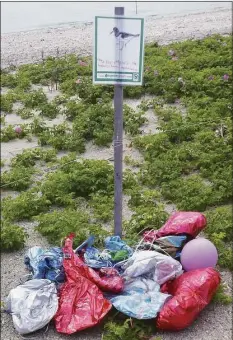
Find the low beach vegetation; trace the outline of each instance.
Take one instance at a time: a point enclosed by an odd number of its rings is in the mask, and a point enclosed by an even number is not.
[[[135,110],[124,104],[124,130],[131,142],[131,146],[139,150],[144,158],[141,162],[126,155],[125,164],[132,169],[124,171],[124,193],[129,196],[128,208],[132,211],[131,217],[124,221],[123,234],[128,243],[138,242],[143,230],[160,228],[168,219],[167,204],[175,204],[178,210],[200,211],[207,217],[206,236],[217,246],[220,267],[232,270],[232,208],[232,124],[231,119],[232,101],[232,36],[213,35],[200,40],[190,40],[163,46],[152,44],[145,46],[144,86],[138,87],[124,87],[124,98],[141,98],[141,103]],[[105,237],[113,232],[114,180],[113,164],[105,160],[84,160],[82,155],[90,141],[99,148],[110,147],[113,141],[113,86],[94,86],[91,81],[92,63],[90,58],[78,58],[74,54],[62,58],[48,57],[43,63],[20,66],[13,75],[6,71],[2,72],[1,86],[8,88],[8,92],[1,95],[1,109],[6,114],[14,113],[14,104],[19,102],[24,106],[15,112],[23,119],[33,119],[30,123],[20,125],[22,131],[17,133],[14,125],[2,125],[2,142],[33,136],[38,138],[39,148],[25,150],[11,160],[10,169],[2,174],[2,189],[20,191],[17,197],[7,197],[2,200],[3,232],[2,250],[17,250],[25,244],[26,235],[22,228],[16,225],[19,221],[32,220],[38,223],[37,229],[52,245],[60,245],[65,236],[71,231],[76,232],[76,246],[93,233],[96,237],[96,246],[100,245]],[[123,327],[119,327],[116,321],[107,323],[105,339],[131,338],[146,339],[146,330],[126,320]],[[156,118],[157,134],[142,134],[142,126],[148,122],[147,111],[151,109]],[[60,93],[50,102],[42,88],[51,82],[55,83]],[[65,121],[50,127],[46,126],[46,120],[58,117],[62,113],[65,117]],[[221,289],[215,301],[229,303]],[[71,152],[61,158],[56,157],[59,151]],[[39,90],[32,89],[32,85],[42,86]],[[37,169],[43,172],[39,181]],[[38,111],[38,116],[34,115],[33,110]]]

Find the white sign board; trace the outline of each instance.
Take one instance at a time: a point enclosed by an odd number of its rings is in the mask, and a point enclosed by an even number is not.
[[[134,85],[142,85],[144,53],[144,19],[140,18],[118,17],[105,17],[97,16],[95,19],[93,65],[93,84],[111,84]]]

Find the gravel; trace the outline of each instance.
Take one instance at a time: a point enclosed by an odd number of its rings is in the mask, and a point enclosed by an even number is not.
[[[44,50],[44,57],[51,55],[56,56],[58,46],[60,55],[67,53],[77,53],[80,55],[92,55],[93,33],[93,24],[83,24],[78,24],[56,28],[46,28],[38,30],[34,30],[23,32],[1,34],[1,64],[3,68],[11,64],[16,65],[27,63],[33,63],[41,60],[41,51]],[[145,32],[146,42],[151,42],[156,41],[160,44],[167,44],[171,42],[179,41],[194,38],[202,38],[209,34],[217,33],[222,34],[228,34],[232,32],[232,14],[230,9],[216,9],[208,12],[196,13],[179,16],[158,19],[152,16],[145,18]]]
[[[2,49],[1,53],[2,67],[12,63],[16,65],[38,61],[41,55],[41,49],[45,49],[46,55],[53,54],[58,46],[61,53],[77,51],[81,54],[91,54],[93,25],[85,25],[60,28],[50,28],[25,32],[2,34]],[[206,13],[192,14],[178,17],[157,19],[150,17],[146,19],[145,33],[147,42],[154,41],[164,44],[174,41],[184,40],[190,38],[200,38],[213,33],[229,34],[231,30],[232,16],[230,10],[219,10]],[[164,340],[230,340],[232,333],[232,307],[211,303],[200,315],[196,321],[187,329],[177,333],[157,332],[154,337],[159,336]],[[36,223],[23,222],[19,225],[25,228],[29,235],[25,248],[21,251],[1,254],[1,290],[2,300],[6,297],[11,289],[17,286],[26,273],[24,268],[23,259],[26,250],[32,246],[39,245],[47,248],[48,242],[34,230]],[[8,160],[24,149],[37,146],[37,140],[33,139],[32,143],[25,140],[2,143],[2,158]],[[1,331],[4,340],[15,340],[23,338],[14,331],[11,316],[2,312],[1,323]],[[89,142],[86,153],[81,157],[97,159],[108,159],[113,157],[113,148],[98,148]],[[45,339],[55,340],[60,339],[66,339],[67,337],[57,333],[51,324],[47,332],[43,330],[25,338],[38,340]],[[101,340],[101,327],[96,327],[90,330],[72,335],[70,339],[89,340]],[[142,129],[142,133],[157,133],[156,124],[157,120],[153,112],[149,110],[146,114],[148,122]],[[142,160],[140,153],[130,147],[130,141],[124,135],[124,156],[128,155],[136,160]],[[227,292],[232,292],[232,274],[227,271],[221,271],[222,279]],[[131,213],[127,206],[128,197],[124,196],[124,215],[126,219],[130,219]],[[20,123],[19,118],[14,115],[7,122]],[[136,107],[141,101],[127,101],[129,105]],[[174,211],[175,206],[171,204],[166,206],[168,212]],[[47,91],[47,95],[54,96]],[[4,192],[4,196],[10,193]],[[10,192],[14,195],[18,193]]]

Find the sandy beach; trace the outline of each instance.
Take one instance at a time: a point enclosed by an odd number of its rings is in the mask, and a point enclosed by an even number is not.
[[[47,28],[38,30],[1,34],[1,60],[2,68],[7,67],[11,64],[17,66],[41,61],[41,52],[44,51],[44,57],[53,55],[55,56],[59,47],[59,56],[74,52],[79,55],[92,55],[93,38],[93,23]],[[232,32],[232,11],[223,9],[172,17],[157,18],[152,16],[145,18],[145,38],[147,43],[155,41],[162,44],[190,39],[197,39],[216,33],[227,35]],[[159,339],[168,340],[219,340],[217,339],[227,340],[231,338],[232,330],[232,307],[219,304],[210,304],[190,327],[178,333],[162,332],[156,332],[154,340],[159,335]],[[47,240],[34,230],[36,223],[23,221],[20,225],[28,232],[29,237],[23,250],[12,253],[3,253],[1,258],[2,266],[2,300],[12,288],[19,284],[19,276],[25,275],[23,257],[26,250],[35,245],[48,246]],[[37,139],[31,141],[23,140],[14,140],[2,144],[2,157],[8,165],[11,158],[25,149],[37,146]],[[99,148],[89,143],[87,150],[82,157],[93,159],[109,159],[113,154],[113,148]],[[23,338],[15,332],[13,326],[11,316],[3,313],[1,323],[3,338],[7,340],[18,340]],[[90,340],[101,340],[101,330],[97,327],[92,329],[72,335],[69,339]],[[28,338],[38,340],[45,339],[56,340],[68,338],[58,333],[50,326],[47,332],[41,331]],[[156,125],[157,117],[149,111],[147,115],[148,123],[143,129],[145,134],[156,133]],[[223,284],[229,293],[232,288],[232,272],[221,270]],[[129,155],[138,160],[142,156],[137,150],[128,148],[129,141],[124,138],[124,156]],[[23,122],[15,111],[6,117],[6,124],[19,124]],[[124,219],[130,219],[131,213],[127,208],[127,198],[124,202]],[[127,100],[127,104],[134,108],[139,104],[140,100]],[[13,196],[18,194],[11,191],[4,194]],[[167,206],[167,210],[170,214],[175,208]],[[61,120],[57,119],[49,123],[58,124]],[[46,94],[49,100],[49,94],[43,89]],[[54,95],[60,94],[59,90]]]
[[[38,30],[1,34],[1,60],[2,68],[9,66],[11,64],[18,65],[37,62],[41,61],[42,49],[44,53],[44,57],[49,56],[55,56],[59,48],[59,56],[70,53],[76,53],[79,55],[91,55],[93,43],[93,23],[85,23],[74,25],[66,25],[55,28],[45,28]],[[153,16],[145,18],[145,42],[151,42],[155,41],[161,44],[167,44],[171,42],[201,38],[209,34],[217,33],[222,34],[228,34],[232,32],[232,14],[230,10],[226,9],[216,9],[210,12],[205,12],[172,17],[165,17],[158,19]]]

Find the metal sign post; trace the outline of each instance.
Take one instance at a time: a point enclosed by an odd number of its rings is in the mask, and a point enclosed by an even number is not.
[[[115,84],[114,87],[114,189],[115,187],[114,194],[114,234],[122,237],[122,172],[123,150],[123,141],[122,143],[123,135],[123,84]],[[115,16],[124,16],[124,7],[115,7]],[[119,73],[121,66],[121,51],[116,49],[116,59],[119,58]],[[116,27],[119,27],[119,19],[118,24]]]
[[[143,77],[144,38],[144,18],[128,17],[124,17],[124,7],[115,7],[114,16],[110,17],[100,16],[95,17],[94,43],[93,60],[93,84],[114,85],[114,177],[114,231],[115,235],[122,236],[122,182],[123,138],[123,86],[131,85],[132,86],[142,85]]]

